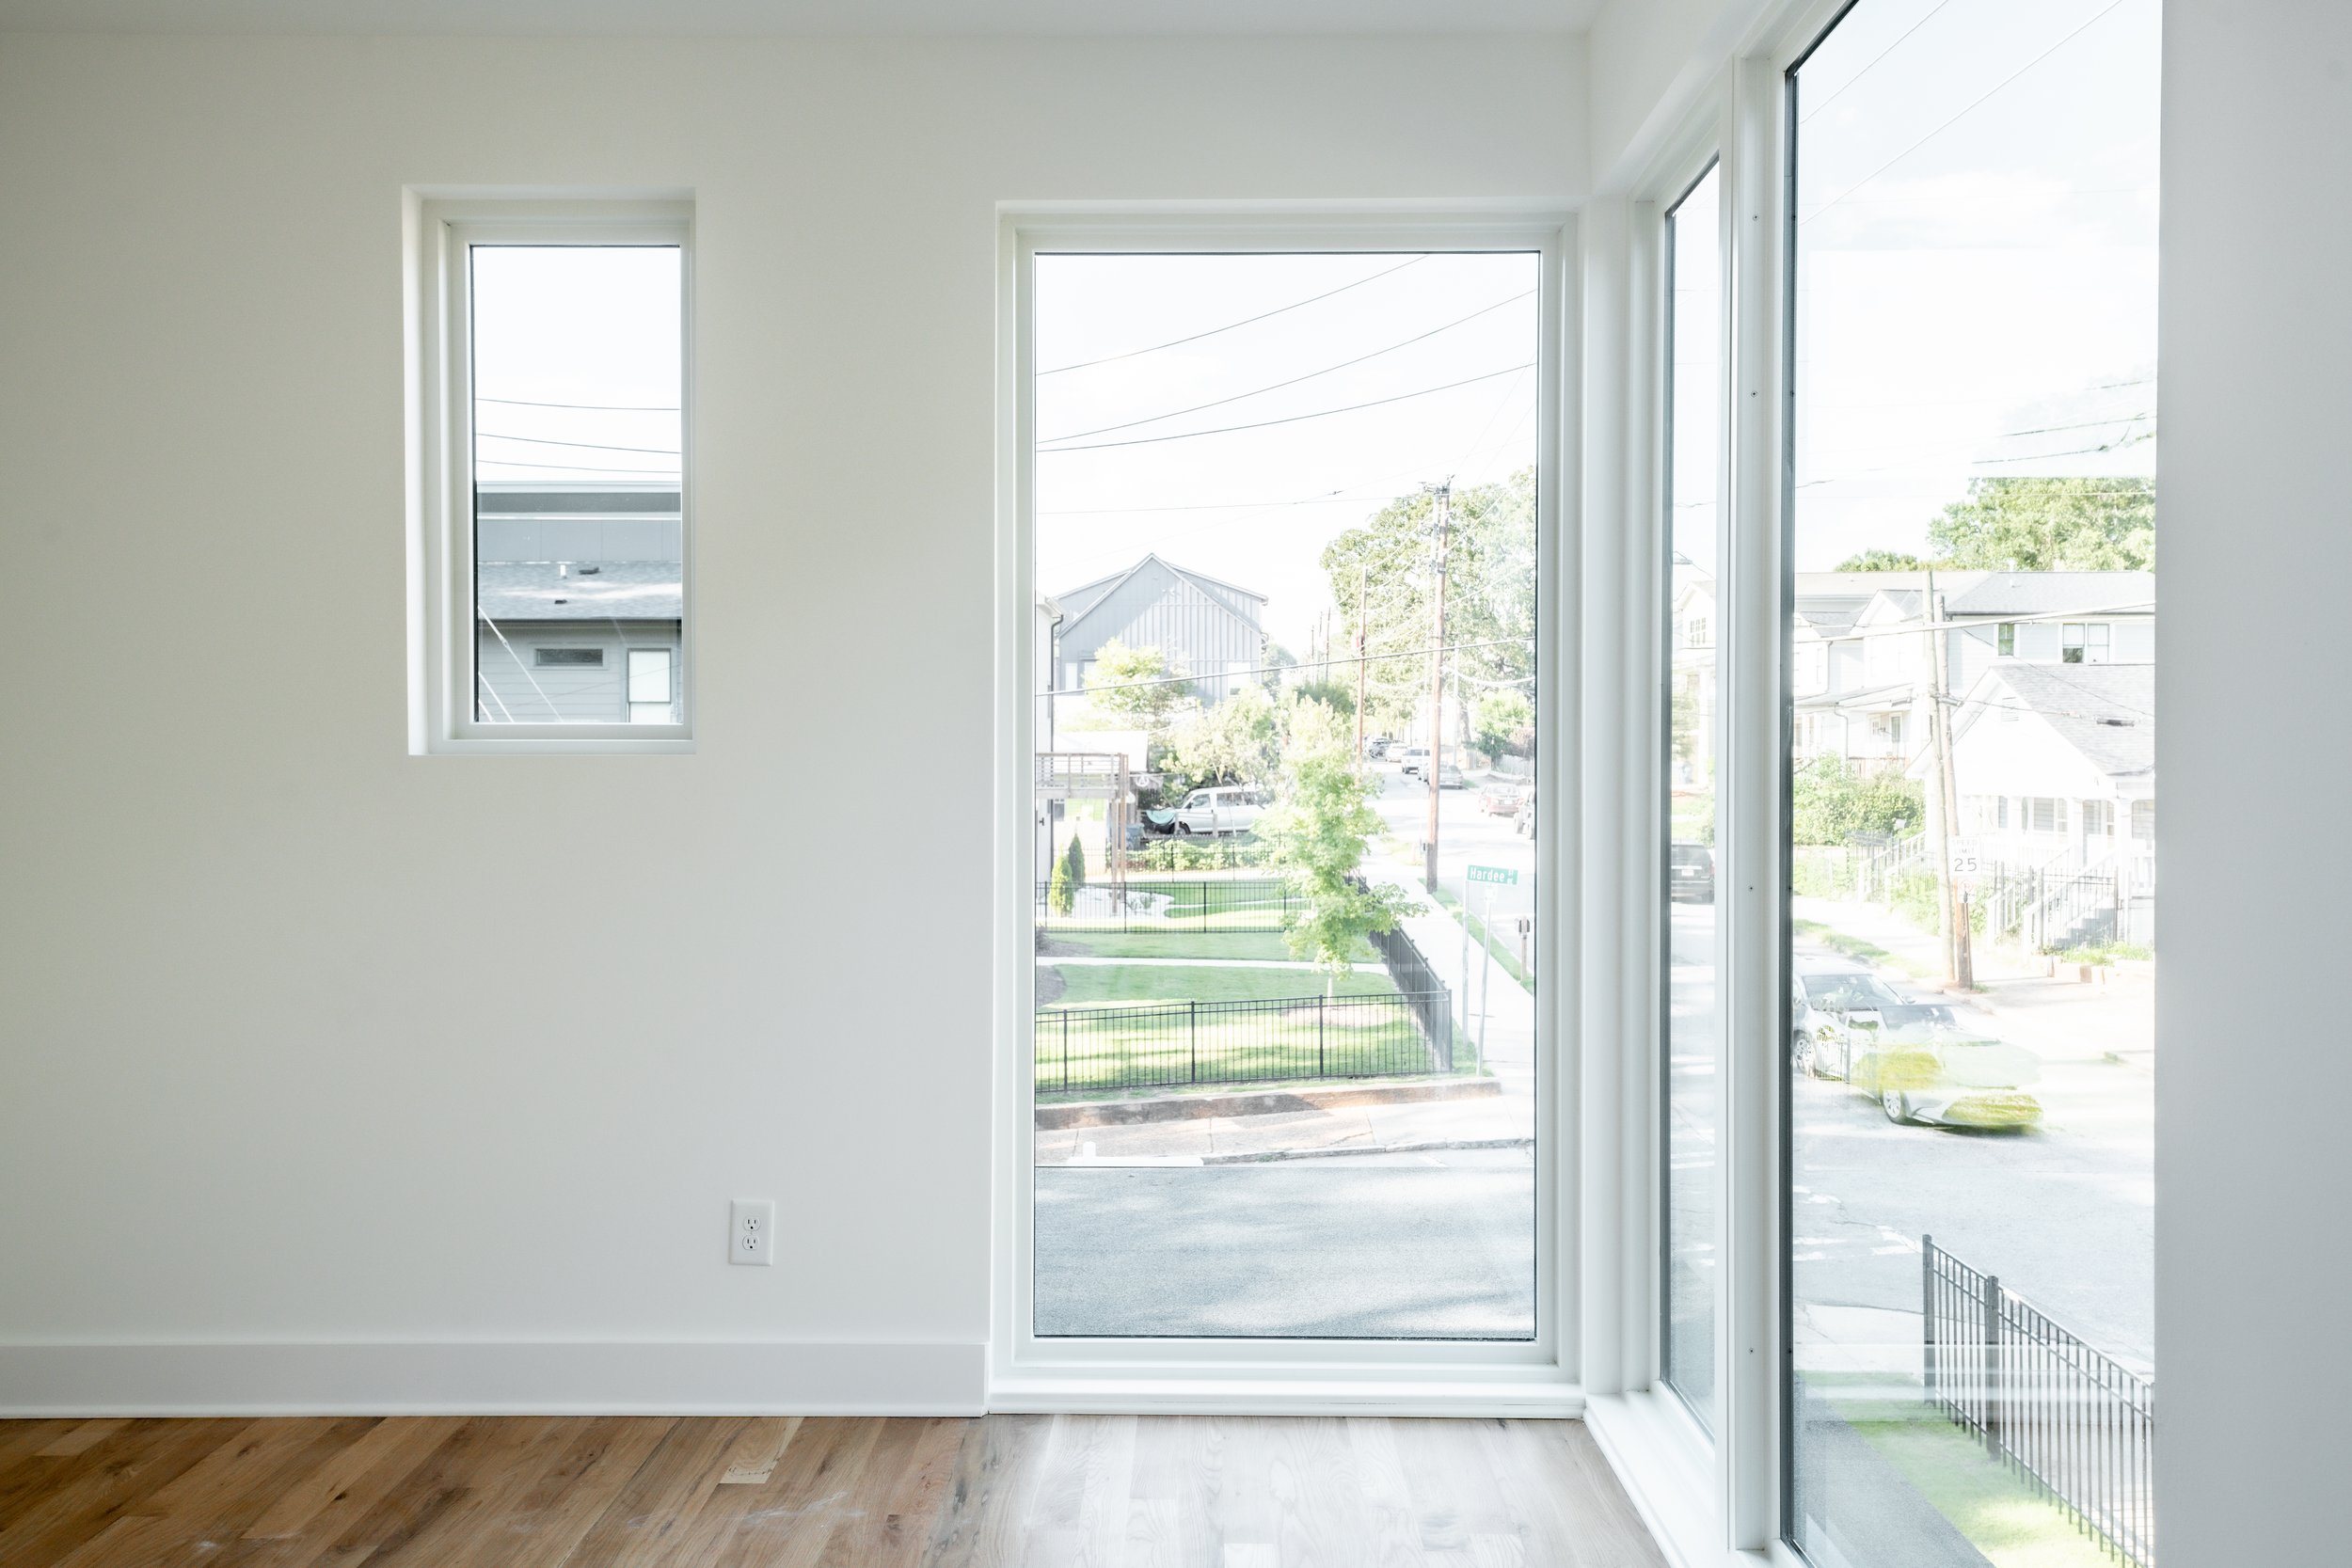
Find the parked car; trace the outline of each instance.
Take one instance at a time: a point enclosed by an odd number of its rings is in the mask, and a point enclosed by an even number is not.
[[[2038,1079],[2038,1061],[2030,1053],[1961,1022],[1950,1005],[1911,1000],[1867,969],[1848,960],[1798,959],[1791,978],[1792,1068],[1809,1077],[1837,1079],[1876,1099],[1889,1120],[1961,1128],[2025,1128],[2041,1121],[2043,1109],[2025,1088]]]
[[[1389,755],[1392,743],[1390,738],[1382,736],[1371,737],[1366,744],[1366,755],[1369,760],[1383,760]]]
[[[1430,753],[1426,747],[1406,747],[1401,754],[1400,771],[1404,777],[1418,777],[1428,761]]]
[[[1440,762],[1437,768],[1437,779],[1440,788],[1456,788],[1465,787],[1465,778],[1460,768],[1454,764]]]
[[[1670,846],[1668,871],[1668,897],[1673,901],[1712,903],[1715,897],[1715,867],[1710,848],[1695,843],[1676,842]]]
[[[1524,784],[1515,780],[1498,778],[1490,781],[1482,788],[1479,801],[1482,814],[1496,816],[1516,816],[1523,804],[1528,792]]]
[[[1219,834],[1243,832],[1252,828],[1263,812],[1264,802],[1262,791],[1247,786],[1219,786],[1190,791],[1176,813],[1174,830],[1179,834]]]

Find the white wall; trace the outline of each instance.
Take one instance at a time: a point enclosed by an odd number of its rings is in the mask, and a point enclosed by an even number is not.
[[[2352,425],[2352,296],[2345,292],[2352,219],[2352,8],[2336,0],[2167,0],[2160,386],[2163,612],[2158,622],[2165,958],[2158,992],[2157,1259],[2161,1529],[2166,1568],[2339,1562],[2350,1555],[2341,1500],[2352,1386],[2346,1301],[2352,1301],[2352,1147],[2340,1110],[2352,1102],[2352,1053],[2333,980],[2352,936],[2352,860],[2335,795],[2352,762],[2343,616],[2299,609],[2296,585],[2352,582],[2352,524],[2344,499],[2346,435]]]
[[[989,728],[996,206],[999,199],[1504,197],[1569,204],[1582,196],[1582,59],[1571,40],[996,42],[12,39],[0,41],[0,608],[14,657],[0,706],[0,1406],[119,1402],[969,1405],[978,1400],[988,1285]],[[405,754],[400,226],[403,183],[691,186],[698,221],[697,754],[667,757],[418,758]],[[725,1266],[726,1200],[778,1199],[777,1268]],[[925,638],[877,645],[868,612],[880,604]],[[325,1342],[294,1362],[237,1343]]]

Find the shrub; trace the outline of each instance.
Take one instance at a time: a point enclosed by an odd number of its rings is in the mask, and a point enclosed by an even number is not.
[[[1047,901],[1050,911],[1064,916],[1070,915],[1074,910],[1075,890],[1070,880],[1068,856],[1055,859],[1049,883]]]
[[[1082,838],[1074,833],[1069,841],[1065,854],[1062,858],[1073,901],[1075,892],[1088,884],[1085,850]]]

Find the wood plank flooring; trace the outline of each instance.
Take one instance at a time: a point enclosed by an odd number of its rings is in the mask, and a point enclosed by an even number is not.
[[[361,1418],[0,1421],[0,1564],[9,1568],[1663,1568],[1660,1558],[1581,1422],[1001,1416],[979,1418]]]

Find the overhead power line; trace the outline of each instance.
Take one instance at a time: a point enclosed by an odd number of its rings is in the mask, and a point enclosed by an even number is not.
[[[524,442],[529,444],[547,445],[604,451],[612,451],[673,456],[681,455],[679,449],[660,449],[525,436],[477,430],[477,436],[483,438]]]
[[[1532,361],[1473,377],[1368,402],[1282,418],[1171,435],[1038,449],[1042,455],[1165,442],[1303,421],[1401,402],[1480,383],[1530,369]]]
[[[1536,292],[1531,289],[1503,301],[1499,301],[1454,321],[1375,351],[1291,379],[1189,407],[1108,426],[1038,438],[1041,445],[1078,439],[1089,436],[1111,433],[1205,410],[1278,390],[1359,365],[1451,330],[1518,301],[1531,297]]]
[[[477,396],[475,402],[524,406],[606,411],[680,412],[679,405],[621,405],[596,404],[565,403]]]
[[[1057,374],[1134,357],[1218,335],[1288,312],[1368,284],[1428,259],[1427,254],[1414,256],[1398,265],[1319,294],[1243,320],[1165,342],[1096,359],[1038,371],[1038,376]]]
[[[1947,6],[1951,0],[1940,0],[1933,7],[1838,87],[1830,93],[1800,119],[1800,125],[1808,122],[1837,98],[1866,77],[1869,71]]]
[[[1800,223],[1809,223],[1876,179],[1969,114],[2123,4],[2125,0],[2110,0],[2110,3],[1961,109],[1839,194],[1800,219]]]

